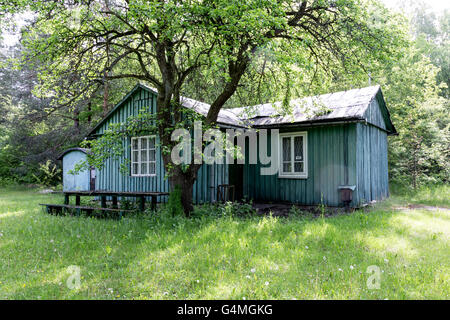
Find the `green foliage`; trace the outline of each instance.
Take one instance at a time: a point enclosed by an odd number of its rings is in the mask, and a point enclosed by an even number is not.
[[[109,106],[131,88],[137,80],[149,83],[161,91],[162,84],[174,90],[157,117],[151,119],[152,129],[169,135],[176,127],[189,126],[189,121],[182,121],[179,94],[210,103],[217,101],[226,88],[233,87],[230,79],[242,68],[245,72],[237,79],[236,92],[222,102],[231,108],[283,100],[280,112],[292,113],[289,99],[367,85],[370,77],[372,83],[381,84],[394,124],[401,135],[390,138],[389,153],[390,177],[396,183],[414,186],[450,181],[449,69],[449,12],[436,15],[424,10],[424,4],[411,4],[409,14],[397,14],[386,9],[379,1],[363,0],[324,0],[307,2],[308,13],[298,25],[286,8],[300,9],[296,1],[232,1],[224,0],[184,2],[174,1],[155,2],[127,1],[127,7],[119,7],[116,2],[91,1],[72,6],[70,1],[13,1],[0,4],[0,13],[35,12],[33,24],[24,26],[21,46],[0,54],[0,111],[5,115],[0,124],[0,133],[5,132],[0,151],[0,177],[31,183],[40,174],[39,164],[56,157],[65,147],[76,146],[91,125],[108,111],[102,104]],[[100,140],[83,143],[94,150],[87,163],[77,165],[77,170],[92,165],[101,168],[107,158],[120,159],[124,152],[125,130],[111,127]],[[162,61],[172,61],[178,72],[171,77],[164,77],[168,69],[162,69],[157,57],[163,51]],[[167,171],[188,173],[188,167],[177,168],[172,163],[165,163]],[[327,114],[328,110],[320,107],[315,110],[303,110],[310,116]],[[161,142],[161,149],[166,155],[172,147]],[[0,14],[0,20],[7,25],[9,14]],[[129,166],[127,161],[121,163],[121,171],[126,172]],[[173,44],[167,48],[157,48],[160,43]],[[173,118],[162,116],[168,112]]]
[[[56,166],[51,160],[48,160],[44,163],[39,165],[39,174],[37,175],[33,174],[36,183],[46,186],[53,186],[58,184],[61,180],[61,169]]]

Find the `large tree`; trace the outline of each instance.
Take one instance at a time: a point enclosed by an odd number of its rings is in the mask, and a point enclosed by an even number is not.
[[[56,98],[54,107],[74,104],[112,81],[124,79],[134,79],[147,82],[157,89],[157,127],[164,150],[172,147],[171,134],[175,126],[182,118],[181,93],[193,91],[187,88],[189,81],[198,77],[210,78],[215,85],[207,90],[207,99],[211,106],[204,120],[204,126],[213,126],[221,109],[234,94],[246,73],[253,71],[252,67],[268,50],[284,72],[289,73],[293,64],[297,70],[320,67],[327,72],[363,68],[369,71],[372,61],[381,62],[393,57],[392,48],[400,33],[386,16],[372,13],[384,9],[379,5],[361,0],[317,0],[311,1],[265,0],[188,0],[145,1],[141,0],[57,0],[51,1],[13,0],[1,5],[0,12],[14,13],[25,10],[35,12],[35,22],[24,31],[23,42],[28,48],[27,63],[38,60],[43,81],[39,91]],[[171,187],[180,186],[182,191],[181,200],[187,215],[192,209],[192,190],[200,165],[194,163],[188,167],[173,164],[169,152],[164,152],[163,157]]]

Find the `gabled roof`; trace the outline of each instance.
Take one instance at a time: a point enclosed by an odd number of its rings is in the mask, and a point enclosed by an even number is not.
[[[282,103],[278,102],[240,108],[229,109],[240,118],[246,121],[250,126],[261,127],[273,127],[291,124],[296,124],[320,122],[331,122],[357,120],[371,122],[367,115],[367,112],[374,100],[377,100],[385,123],[386,131],[391,134],[397,133],[390,119],[389,111],[387,110],[380,86],[379,85],[369,87],[303,98],[293,100],[289,103],[292,109],[292,114],[282,115],[280,111]]]
[[[89,132],[87,136],[91,136],[114,114],[116,110],[120,108],[124,102],[138,90],[142,89],[157,95],[157,90],[141,83],[138,83],[124,98],[117,103],[99,123]],[[228,125],[242,127],[244,126],[242,121],[232,112],[226,109],[224,109],[219,112],[217,123],[220,125]],[[185,107],[193,110],[197,112],[206,116],[210,107],[210,105],[196,100],[184,97],[181,97],[181,104]]]
[[[378,125],[368,116],[370,108],[374,101],[377,101],[380,108],[380,112],[384,122],[384,129],[390,134],[398,134],[391,121],[389,112],[387,108],[379,85],[369,87],[297,99],[291,100],[292,114],[286,115],[281,114],[281,102],[272,103],[240,108],[221,109],[217,120],[218,126],[247,127],[281,127],[287,125],[306,125],[314,123],[327,123],[345,121],[362,121]],[[157,95],[157,90],[140,83],[139,83],[98,123],[88,135],[94,134],[97,129],[138,89],[142,89]],[[209,104],[185,97],[181,97],[181,102],[183,106],[206,116],[210,108]]]
[[[90,149],[81,148],[77,147],[73,147],[75,148],[71,148],[67,149],[63,152],[57,157],[57,160],[61,160],[64,156],[65,155],[70,152],[74,151],[78,151],[86,154],[90,153]]]

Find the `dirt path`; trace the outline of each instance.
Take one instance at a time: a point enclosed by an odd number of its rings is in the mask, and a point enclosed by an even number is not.
[[[409,204],[408,206],[402,207],[395,207],[395,209],[402,210],[409,210],[422,209],[432,211],[443,211],[447,213],[450,213],[450,208],[445,207],[431,206],[419,204]]]

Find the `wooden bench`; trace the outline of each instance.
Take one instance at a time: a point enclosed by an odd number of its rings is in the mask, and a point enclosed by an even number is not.
[[[129,212],[133,212],[133,210],[129,210],[113,208],[107,208],[91,207],[74,205],[56,204],[38,204],[46,207],[47,213],[52,214],[62,214],[66,212],[70,212],[71,213],[70,209],[74,209],[76,214],[76,215],[80,215],[81,211],[85,211],[88,215],[92,215],[94,211],[100,211],[104,213],[112,213],[116,215],[120,220],[124,214]],[[98,216],[100,215],[95,215]]]

